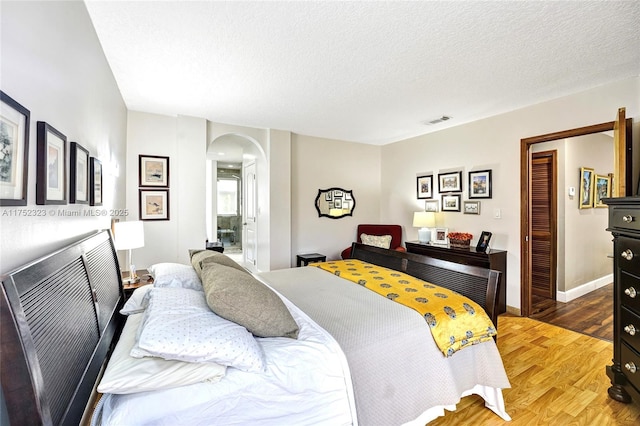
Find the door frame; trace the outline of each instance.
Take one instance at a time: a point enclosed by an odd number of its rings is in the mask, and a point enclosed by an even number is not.
[[[612,131],[619,126],[617,121],[603,123],[567,130],[530,137],[521,139],[520,149],[521,153],[521,201],[521,233],[520,237],[521,281],[520,297],[521,301],[520,315],[527,318],[531,313],[531,255],[530,226],[531,207],[529,201],[530,197],[531,175],[531,146],[535,144],[603,132]],[[632,145],[631,140],[632,118],[625,119],[623,146],[614,145],[614,154],[615,170],[625,177],[623,186],[625,194],[620,196],[631,195],[632,187]],[[623,107],[619,111],[625,112]]]

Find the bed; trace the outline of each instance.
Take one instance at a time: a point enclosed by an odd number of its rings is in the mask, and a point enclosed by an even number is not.
[[[258,373],[228,366],[208,380],[173,387],[120,394],[105,393],[98,404],[91,422],[96,425],[117,424],[301,424],[362,425],[395,424],[423,425],[447,409],[453,410],[461,397],[475,392],[485,399],[487,407],[508,421],[501,390],[510,386],[493,339],[463,349],[445,358],[436,346],[423,317],[408,308],[312,266],[260,273],[256,280],[277,295],[297,324],[297,339],[282,336],[253,338],[264,356],[264,366]],[[115,251],[108,232],[102,231],[69,247],[3,276],[2,319],[2,385],[11,424],[79,424],[93,409],[94,386],[104,383],[101,370],[110,355],[108,371],[126,341],[135,341],[141,318],[147,311],[123,316],[117,312],[126,308]],[[404,272],[462,293],[480,305],[495,323],[499,272],[354,244],[352,258]],[[180,289],[146,289],[152,294],[189,293],[179,285]],[[61,338],[77,328],[90,331],[73,332],[73,338]]]

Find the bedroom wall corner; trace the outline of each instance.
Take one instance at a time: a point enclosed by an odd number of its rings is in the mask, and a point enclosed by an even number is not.
[[[357,225],[363,223],[380,223],[380,206],[382,201],[380,191],[381,150],[378,146],[320,138],[305,135],[293,134],[292,139],[291,184],[292,196],[292,229],[291,266],[295,266],[296,254],[318,252],[326,255],[328,260],[339,259],[341,251],[350,246],[355,239]],[[353,195],[356,202],[353,215],[338,219],[319,217],[314,204],[319,189],[327,189],[332,187],[340,187],[346,190],[353,190]]]

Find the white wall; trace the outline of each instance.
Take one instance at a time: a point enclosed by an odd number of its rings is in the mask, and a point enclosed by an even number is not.
[[[0,15],[1,89],[31,112],[28,158],[28,205],[20,207],[0,207],[0,273],[5,273],[30,261],[36,259],[98,230],[110,227],[110,215],[125,207],[125,177],[126,109],[83,3],[79,2],[2,2]],[[78,142],[94,156],[103,162],[103,206],[95,207],[84,205],[38,206],[35,201],[37,121],[45,121],[65,135],[68,141]],[[0,424],[9,425],[3,396],[0,391]],[[76,213],[82,216],[60,216],[65,213]],[[43,213],[44,217],[22,215]]]
[[[520,139],[614,120],[618,107],[626,106],[627,117],[633,117],[636,123],[640,118],[640,78],[634,77],[582,92],[471,123],[387,145],[382,147],[382,172],[380,221],[404,225],[407,240],[417,239],[417,230],[411,227],[412,213],[424,206],[416,198],[416,173],[432,171],[436,174],[440,171],[455,168],[463,168],[464,184],[463,200],[467,199],[467,172],[471,170],[493,169],[493,196],[491,200],[481,200],[481,216],[465,215],[461,213],[439,213],[438,225],[447,227],[452,231],[471,232],[476,238],[484,229],[493,232],[492,247],[508,251],[507,305],[520,309]],[[635,153],[638,153],[638,126],[634,126]],[[501,209],[501,219],[493,219],[494,209]],[[638,169],[633,173],[637,180]]]
[[[205,219],[206,139],[207,128],[205,119],[182,116],[174,117],[132,111],[128,112],[127,144],[127,172],[126,205],[133,215],[130,219],[137,220],[139,216],[139,155],[169,156],[169,220],[144,220],[145,247],[133,250],[133,262],[139,270],[159,262],[170,262],[189,263],[188,249],[204,248],[206,237]]]
[[[97,230],[110,227],[110,217],[114,210],[124,208],[126,121],[126,109],[86,10],[83,2],[3,2],[1,17],[1,89],[31,112],[28,177],[28,205],[24,207],[0,207],[0,271],[5,272],[50,252]],[[35,201],[37,121],[45,121],[65,135],[68,141],[78,142],[103,163],[103,207],[91,207],[87,205],[37,206]],[[16,216],[21,213],[44,213],[46,217]],[[79,213],[81,217],[62,217],[63,213]],[[97,216],[83,216],[95,212]]]
[[[295,265],[295,254],[318,252],[326,255],[328,259],[339,259],[341,251],[355,241],[357,225],[363,223],[380,223],[380,205],[388,201],[380,196],[380,170],[381,162],[381,147],[293,134],[292,139],[292,222],[291,265]],[[353,196],[356,202],[353,215],[338,219],[319,217],[314,204],[319,189],[327,189],[332,187],[338,187],[348,190],[353,190]]]

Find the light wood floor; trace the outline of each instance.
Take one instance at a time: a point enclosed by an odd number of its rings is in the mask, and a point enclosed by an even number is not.
[[[484,407],[484,402],[480,397],[470,396],[462,399],[456,412],[448,412],[445,416],[433,421],[428,425],[505,425],[518,426],[541,425],[577,425],[581,426],[640,425],[640,404],[622,404],[609,399],[607,392],[610,383],[604,368],[611,363],[613,343],[531,319],[507,315],[501,315],[498,321],[498,346],[512,387],[503,391],[507,411],[512,418],[512,422],[506,422]]]

